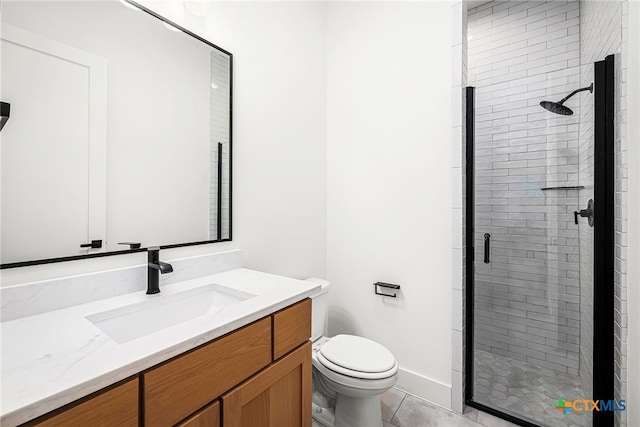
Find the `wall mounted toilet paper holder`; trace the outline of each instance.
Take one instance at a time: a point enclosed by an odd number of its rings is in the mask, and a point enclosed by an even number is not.
[[[399,291],[400,287],[400,285],[393,284],[382,282],[377,282],[373,284],[375,288],[375,294],[390,297],[397,298],[398,294],[398,292],[389,293],[385,293],[385,289],[391,289],[398,291]],[[392,291],[388,291],[386,292],[390,292]]]

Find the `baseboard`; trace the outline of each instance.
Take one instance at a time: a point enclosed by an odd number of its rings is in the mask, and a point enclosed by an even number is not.
[[[411,371],[400,368],[398,374],[398,381],[395,387],[407,393],[440,406],[451,411],[451,386],[426,377]]]

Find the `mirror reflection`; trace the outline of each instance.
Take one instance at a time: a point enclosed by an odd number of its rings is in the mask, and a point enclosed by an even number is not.
[[[2,243],[0,258],[2,264],[123,250],[136,246],[169,245],[230,239],[231,77],[231,54],[176,29],[143,11],[126,8],[118,1],[74,2],[55,1],[31,2],[4,1],[2,6],[1,49],[2,60],[0,101],[11,109],[0,133],[2,202],[0,216]]]

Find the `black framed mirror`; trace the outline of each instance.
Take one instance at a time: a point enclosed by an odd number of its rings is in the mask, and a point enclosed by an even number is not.
[[[0,269],[140,251],[151,245],[167,248],[231,240],[232,78],[232,54],[133,2],[112,0],[85,2],[47,1],[4,1],[2,6],[1,45],[2,64],[0,100],[11,105],[11,114],[0,133],[2,184]]]

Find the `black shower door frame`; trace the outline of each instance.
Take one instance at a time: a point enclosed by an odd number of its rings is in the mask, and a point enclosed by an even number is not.
[[[609,55],[602,61],[594,62],[594,191],[596,227],[594,227],[594,284],[593,383],[592,400],[614,400],[615,362],[614,333],[614,266],[615,170],[614,147],[615,133],[615,78],[614,55]],[[467,405],[525,427],[540,427],[535,424],[474,401],[473,379],[474,351],[474,261],[475,253],[474,215],[475,197],[474,190],[475,158],[474,154],[475,118],[475,87],[466,87],[466,195],[465,274],[466,278],[465,295],[465,363],[464,398]],[[614,411],[593,411],[593,427],[607,427],[614,424]]]

